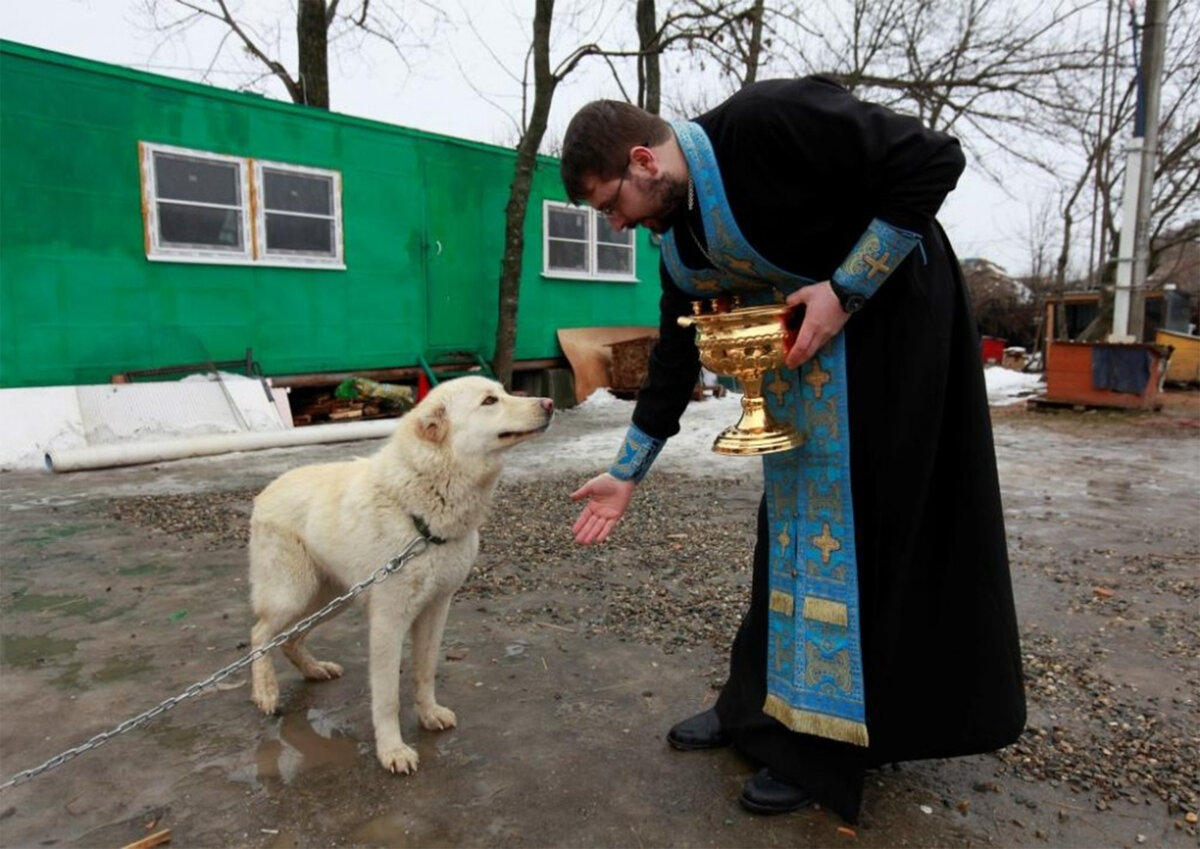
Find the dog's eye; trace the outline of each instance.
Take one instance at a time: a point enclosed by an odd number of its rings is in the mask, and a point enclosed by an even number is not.
[[[481,405],[490,405],[494,404],[498,402],[498,398],[495,396],[491,396],[489,395],[484,398]]]

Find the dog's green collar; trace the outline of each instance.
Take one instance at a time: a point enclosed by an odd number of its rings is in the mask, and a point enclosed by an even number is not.
[[[432,534],[428,524],[423,518],[415,514],[409,514],[417,530],[426,541],[432,544],[444,544],[447,540]]]

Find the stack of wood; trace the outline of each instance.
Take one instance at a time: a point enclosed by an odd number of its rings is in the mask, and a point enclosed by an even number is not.
[[[402,415],[413,405],[413,387],[379,383],[365,378],[350,378],[334,387],[321,387],[306,391],[294,388],[291,393],[293,425],[297,426],[353,420],[395,417]]]

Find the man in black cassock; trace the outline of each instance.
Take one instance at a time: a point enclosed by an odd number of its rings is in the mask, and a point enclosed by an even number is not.
[[[665,441],[676,432],[700,368],[693,330],[677,326],[696,299],[741,292],[752,300],[777,293],[804,316],[772,404],[807,435],[804,447],[766,458],[750,604],[731,649],[730,675],[714,707],[679,723],[667,735],[672,747],[685,750],[731,745],[763,767],[742,789],[741,803],[756,813],[784,813],[818,800],[852,823],[859,815],[864,771],[889,762],[980,753],[1012,744],[1024,728],[1025,708],[1020,654],[984,376],[960,268],[935,214],[965,167],[958,141],[883,107],[861,102],[828,78],[753,83],[692,122],[668,122],[625,103],[598,100],[581,109],[566,131],[561,167],[567,195],[596,208],[618,229],[643,225],[664,236],[660,336],[616,463],[571,496],[586,502],[573,530],[578,543],[604,542]]]

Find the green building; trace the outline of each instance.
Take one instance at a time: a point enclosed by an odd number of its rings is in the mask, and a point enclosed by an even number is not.
[[[489,359],[494,343],[505,208],[516,153],[505,149],[171,79],[0,41],[0,387],[104,383],[117,373],[243,357],[248,347],[268,377],[403,368],[451,351],[474,351]],[[555,158],[539,158],[528,212],[515,359],[561,358],[557,328],[657,323],[657,249],[643,231],[615,233],[594,211],[565,205]]]

